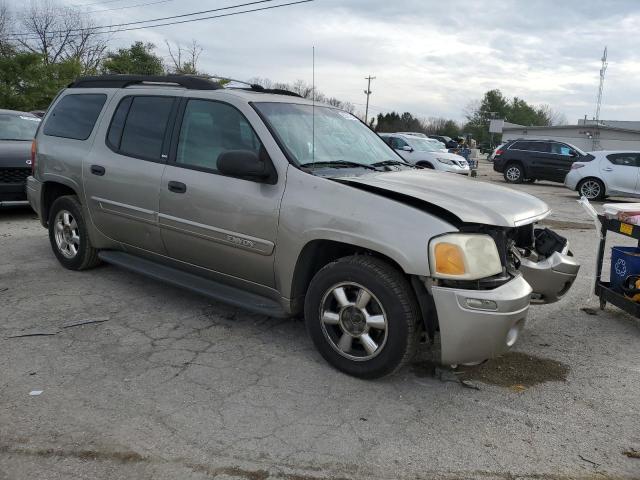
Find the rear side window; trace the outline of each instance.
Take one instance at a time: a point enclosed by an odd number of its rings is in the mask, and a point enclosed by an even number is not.
[[[628,166],[632,166],[636,167],[640,165],[638,162],[639,153],[620,153],[618,154],[613,154],[607,155],[607,159],[612,163],[616,165]]]
[[[521,150],[527,151],[531,149],[529,147],[530,143],[531,142],[517,141],[512,144],[508,149]]]
[[[113,116],[111,125],[107,134],[107,143],[110,148],[121,154],[147,160],[159,161],[161,158],[165,134],[175,99],[171,97],[138,96],[124,98],[118,106]]]
[[[47,119],[43,132],[45,135],[80,140],[85,140],[90,136],[98,117],[107,98],[106,94],[72,94],[64,97],[57,103]]]

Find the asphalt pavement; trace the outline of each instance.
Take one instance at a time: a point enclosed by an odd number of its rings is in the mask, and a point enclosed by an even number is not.
[[[554,183],[512,186],[547,200],[555,211],[546,223],[568,238],[575,256],[584,264],[570,295],[554,305],[532,307],[524,335],[511,354],[477,367],[454,370],[434,366],[428,346],[423,346],[417,359],[397,374],[378,381],[355,380],[330,368],[313,348],[300,319],[278,320],[241,311],[108,265],[84,272],[68,272],[59,265],[51,251],[46,233],[28,208],[0,211],[0,479],[211,479],[269,480],[465,478],[484,479],[640,479],[640,321],[610,306],[600,312],[596,300],[589,300],[594,268],[596,241],[593,225],[575,201],[577,195]],[[505,184],[483,161],[477,181]],[[618,238],[615,244],[631,244]]]

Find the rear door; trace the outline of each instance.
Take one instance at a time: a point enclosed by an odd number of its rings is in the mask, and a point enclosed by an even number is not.
[[[571,169],[571,165],[576,161],[576,157],[575,152],[572,156],[573,148],[566,144],[558,142],[550,142],[550,162],[554,165],[553,176],[551,179],[562,183],[567,174]]]
[[[173,258],[243,280],[270,287],[274,285],[274,255],[278,224],[280,202],[284,192],[285,176],[280,176],[275,184],[270,184],[222,175],[217,169],[217,161],[221,153],[233,150],[250,150],[269,161],[266,149],[245,115],[252,115],[257,120],[256,113],[246,104],[233,105],[222,101],[203,99],[187,99],[181,107],[181,119],[175,129],[171,159],[163,176],[160,189],[160,225],[163,239],[169,255]]]
[[[95,226],[107,236],[122,243],[157,253],[165,253],[158,224],[159,190],[169,148],[168,135],[177,106],[178,99],[173,96],[131,94],[125,90],[114,100],[115,108],[111,121],[105,121],[91,154],[83,163],[83,175],[90,213]]]
[[[549,142],[541,141],[527,141],[529,163],[530,167],[530,177],[532,178],[544,180],[554,180],[556,177],[556,170],[557,166],[555,162],[555,158],[551,153],[551,147]]]
[[[617,192],[627,194],[635,194],[638,190],[638,181],[640,166],[639,161],[639,153],[630,152],[632,153],[620,153],[610,154],[603,158],[600,162],[599,168],[601,177],[607,186],[607,190],[611,192]]]

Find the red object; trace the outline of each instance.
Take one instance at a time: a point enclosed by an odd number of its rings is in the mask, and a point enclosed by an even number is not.
[[[503,154],[504,152],[504,150],[500,149],[499,149],[495,152],[495,156],[498,156]]]
[[[31,163],[32,175],[36,174],[35,173],[36,163],[36,158],[37,146],[35,138],[32,142],[31,149]]]

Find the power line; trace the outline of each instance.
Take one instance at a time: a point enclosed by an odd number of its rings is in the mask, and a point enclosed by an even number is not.
[[[104,25],[88,28],[80,28],[65,30],[60,30],[47,32],[48,34],[52,34],[76,32],[80,32],[88,30],[94,30],[123,27],[132,25],[162,21],[204,14],[213,12],[233,9],[263,3],[272,2],[275,0],[256,0],[249,2],[230,6],[184,14],[139,21],[108,25]],[[19,32],[15,33],[8,33],[6,37],[27,36],[34,36],[31,32]],[[125,30],[117,30],[120,31],[127,31]]]

